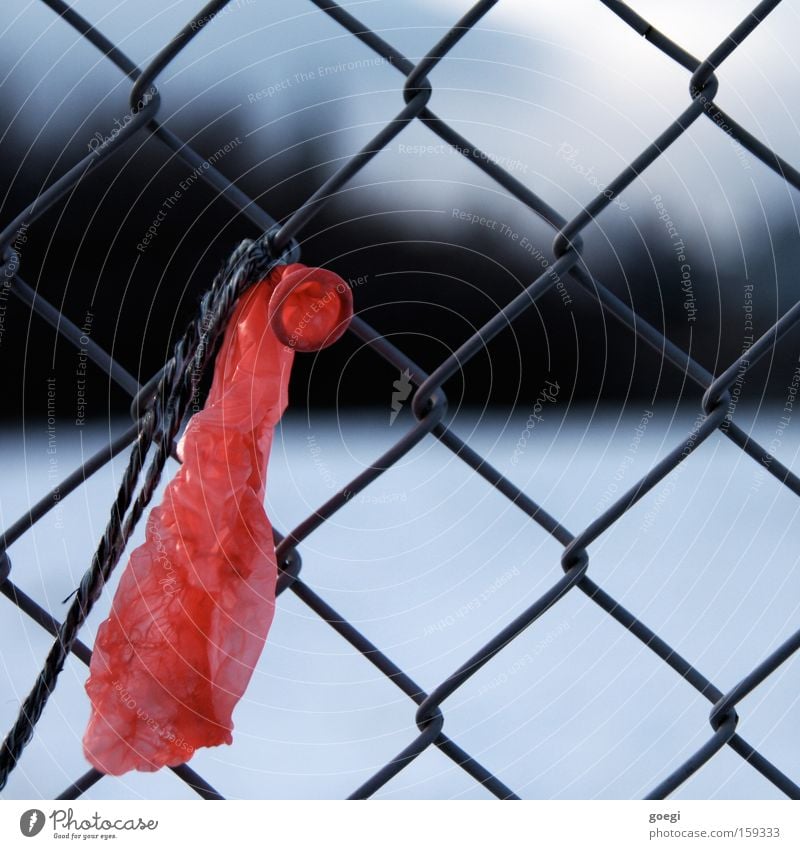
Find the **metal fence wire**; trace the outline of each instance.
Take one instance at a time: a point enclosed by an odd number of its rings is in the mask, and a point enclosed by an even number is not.
[[[800,497],[800,479],[733,422],[732,387],[800,318],[798,302],[726,369],[713,375],[620,300],[589,272],[582,260],[582,230],[697,120],[707,118],[795,188],[800,190],[800,173],[715,104],[719,83],[715,71],[781,2],[764,0],[701,62],[621,1],[600,0],[607,9],[689,73],[689,99],[685,110],[603,190],[569,221],[429,109],[433,90],[427,76],[499,0],[480,0],[416,64],[332,0],[309,0],[405,77],[402,109],[359,151],[354,154],[281,224],[160,122],[157,78],[176,56],[230,1],[211,1],[142,69],[63,0],[40,0],[132,80],[130,120],[50,186],[2,231],[4,285],[79,348],[131,396],[134,425],[77,469],[5,531],[0,552],[0,588],[4,596],[57,638],[47,660],[0,753],[0,788],[16,764],[70,651],[87,665],[92,652],[76,635],[147,503],[141,491],[133,502],[134,487],[151,445],[156,447],[142,490],[151,493],[181,422],[190,371],[205,347],[198,341],[221,331],[245,267],[261,251],[261,263],[298,258],[296,236],[329,199],[411,123],[418,120],[496,182],[505,191],[552,227],[555,262],[429,374],[359,317],[354,318],[350,331],[413,382],[415,424],[385,453],[286,535],[276,537],[280,577],[277,591],[293,593],[416,704],[417,734],[411,743],[352,793],[351,799],[371,796],[432,745],[498,798],[515,800],[517,794],[444,733],[446,701],[452,694],[570,591],[582,592],[692,686],[711,704],[709,738],[692,756],[654,787],[647,798],[665,798],[727,746],[790,798],[800,799],[800,786],[737,733],[737,705],[800,649],[800,628],[726,693],[589,577],[590,545],[718,430],[792,492]],[[430,692],[426,692],[302,579],[299,546],[338,510],[420,442],[433,436],[563,546],[563,577]],[[568,277],[702,389],[702,410],[689,434],[631,488],[584,529],[573,533],[468,445],[444,422],[447,400],[442,385],[561,279]],[[87,171],[143,132],[157,137],[254,225],[261,238],[243,244],[220,275],[168,364],[144,387],[103,349],[83,336],[81,330],[23,281],[14,244],[34,221],[69,193]],[[131,457],[109,527],[63,623],[14,585],[7,549],[64,497],[131,444]],[[222,793],[185,764],[172,771],[204,799],[222,799]],[[104,776],[90,769],[57,798],[75,799]]]

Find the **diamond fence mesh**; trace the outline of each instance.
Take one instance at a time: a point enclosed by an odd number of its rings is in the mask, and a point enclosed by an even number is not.
[[[3,595],[57,640],[0,753],[0,786],[16,765],[70,652],[88,665],[92,650],[78,639],[78,631],[148,501],[182,421],[193,368],[212,346],[198,344],[222,330],[242,276],[242,265],[258,254],[262,263],[299,258],[302,229],[364,166],[414,121],[423,124],[552,229],[555,260],[522,291],[429,373],[357,315],[349,331],[411,380],[415,423],[394,445],[286,535],[275,535],[280,574],[278,592],[291,592],[417,705],[415,739],[352,793],[352,799],[372,796],[432,745],[498,798],[514,799],[520,796],[444,732],[447,699],[565,595],[578,590],[627,630],[710,703],[708,741],[650,791],[649,799],[665,798],[727,746],[789,798],[800,799],[800,787],[782,768],[762,755],[737,732],[737,705],[800,649],[800,629],[725,692],[590,577],[590,549],[596,540],[718,430],[796,496],[800,494],[800,479],[733,421],[732,386],[760,360],[774,352],[778,340],[800,319],[800,303],[794,306],[718,375],[708,371],[597,280],[582,259],[582,231],[696,121],[708,119],[795,188],[800,190],[800,173],[715,104],[718,69],[781,0],[762,1],[703,61],[694,57],[621,1],[601,0],[618,19],[688,72],[688,105],[607,187],[568,221],[500,164],[490,151],[481,151],[429,108],[433,90],[427,74],[447,61],[448,54],[499,0],[477,2],[416,64],[332,0],[310,0],[316,7],[405,77],[404,102],[393,118],[292,213],[280,223],[159,121],[158,77],[181,50],[229,4],[224,0],[207,3],[143,70],[74,9],[60,0],[41,0],[131,80],[130,111],[103,140],[19,214],[2,232],[4,286],[56,329],[132,397],[133,426],[70,474],[3,533],[0,585]],[[300,549],[318,528],[423,440],[437,440],[563,547],[561,578],[428,693],[302,579]],[[583,529],[572,531],[488,462],[446,423],[447,398],[442,386],[563,278],[569,278],[703,391],[701,408],[691,431],[637,482]],[[86,172],[144,132],[155,137],[192,168],[263,234],[234,255],[166,366],[144,386],[23,280],[16,245],[33,222],[70,192]],[[63,623],[15,585],[8,550],[64,497],[132,445],[131,460],[105,536]],[[172,771],[204,799],[223,799],[224,788],[216,788],[185,764]],[[57,798],[74,799],[104,777],[90,769]],[[150,445],[155,445],[155,472],[150,466],[143,491],[132,497]]]

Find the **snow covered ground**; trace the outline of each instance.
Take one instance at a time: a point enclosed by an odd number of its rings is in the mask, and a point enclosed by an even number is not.
[[[560,546],[432,438],[427,439],[301,545],[304,580],[426,689],[430,690],[558,579]],[[709,703],[581,594],[573,591],[444,703],[445,732],[525,798],[625,798],[642,796],[709,737]],[[800,626],[800,580],[795,543],[799,502],[718,434],[590,548],[590,575],[725,690]],[[416,737],[413,704],[291,593],[284,593],[259,667],[237,712],[233,746],[198,752],[191,764],[230,798],[324,798],[345,796]],[[453,428],[575,533],[609,503],[615,485],[621,493],[687,432],[695,413],[629,405],[620,413],[554,403],[531,430],[523,407],[510,416],[461,411]],[[390,445],[413,420],[405,409],[390,428],[387,414],[370,413],[290,415],[275,438],[267,510],[278,528],[286,532]],[[15,582],[57,616],[66,609],[62,601],[76,586],[101,532],[122,467],[119,459],[69,497],[9,550]],[[88,714],[84,666],[71,658],[32,741],[4,794],[6,798],[53,797],[87,769],[79,744]],[[56,427],[56,454],[49,453],[46,427],[29,421],[25,430],[5,430],[0,441],[0,518],[5,527],[125,422],[83,428]],[[794,778],[800,751],[797,662],[791,660],[740,705],[740,733]],[[8,731],[51,641],[5,599],[0,599],[0,728]],[[482,798],[488,795],[439,751],[430,748],[381,791],[380,797]],[[773,798],[777,791],[727,749],[678,791],[683,798]],[[170,772],[102,779],[88,794],[90,798],[182,798],[192,795]],[[778,408],[736,412],[769,445],[781,414]],[[800,446],[797,427],[784,429],[777,455],[791,465]],[[111,593],[104,596],[82,634],[87,643],[107,611]]]

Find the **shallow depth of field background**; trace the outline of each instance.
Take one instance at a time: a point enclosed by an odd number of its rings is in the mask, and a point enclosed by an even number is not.
[[[560,577],[559,546],[431,437],[300,546],[305,580],[429,691]],[[566,295],[551,291],[447,385],[453,429],[575,533],[584,527],[686,435],[700,409],[701,392],[568,281]],[[444,704],[446,732],[524,798],[641,797],[710,736],[709,703],[582,595],[569,594]],[[533,3],[502,0],[432,74],[432,108],[568,217],[572,216],[689,103],[688,75],[595,2]],[[800,296],[797,193],[705,119],[696,125],[585,231],[586,261],[597,277],[710,370],[719,373]],[[424,127],[415,123],[353,180],[303,234],[303,261],[332,268],[353,282],[356,310],[429,371],[542,271],[554,234]],[[278,218],[286,216],[401,107],[403,78],[307,2],[234,0],[159,77],[165,123]],[[726,691],[798,627],[797,499],[717,434],[590,548],[591,576]],[[20,274],[143,382],[159,367],[225,255],[254,229],[153,139],[140,135],[27,232]],[[253,681],[235,716],[234,746],[198,752],[191,764],[229,798],[344,797],[416,736],[413,704],[287,592]],[[6,0],[0,25],[2,222],[6,222],[72,164],[127,111],[128,82],[42,4]],[[266,509],[277,528],[287,532],[390,446],[414,422],[409,403],[390,421],[396,372],[349,336],[323,355],[296,358],[291,409],[275,436]],[[90,365],[84,425],[76,426],[79,355],[13,297],[4,302],[0,522],[5,527],[126,424],[126,397]],[[800,15],[785,2],[721,68],[719,104],[780,154],[797,165]],[[88,481],[9,550],[15,582],[57,616],[90,561],[124,466],[121,458]],[[41,724],[4,794],[8,798],[53,797],[86,769],[79,743],[88,714],[84,666],[70,659]],[[746,378],[735,418],[797,471],[800,407],[783,409],[798,366],[800,335],[794,331]],[[798,663],[785,665],[740,705],[740,733],[791,776],[798,761]],[[142,66],[192,14],[198,4],[87,0],[74,5]],[[430,4],[376,0],[347,8],[415,60],[469,7],[453,0]],[[0,598],[0,731],[8,731],[51,640]],[[751,8],[747,2],[651,2],[632,5],[698,57],[707,54]],[[386,786],[379,797],[481,797],[489,795],[433,748]],[[678,798],[773,798],[778,791],[725,749],[678,791]],[[165,772],[101,780],[88,797],[188,797],[184,783]],[[48,454],[47,379],[55,379],[55,453]],[[529,417],[547,380],[560,387],[533,426]],[[86,643],[108,610],[113,584],[82,634]],[[189,186],[146,239],[165,202],[188,178]],[[667,211],[685,248],[684,264],[660,215]]]

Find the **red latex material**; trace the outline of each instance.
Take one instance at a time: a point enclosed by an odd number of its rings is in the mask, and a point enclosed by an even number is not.
[[[317,350],[331,345],[345,332],[352,316],[352,293],[346,283],[335,273],[321,269],[310,269],[296,263],[287,267],[275,290],[270,302],[269,315],[270,324],[277,337],[292,348],[303,351]]]
[[[187,762],[197,748],[232,742],[232,712],[245,691],[263,647],[273,617],[277,571],[271,526],[263,507],[267,465],[273,430],[287,403],[287,386],[294,353],[291,347],[277,338],[269,321],[285,310],[292,314],[283,327],[294,328],[296,347],[306,350],[327,344],[333,327],[349,320],[349,293],[346,283],[330,272],[293,265],[279,267],[240,298],[218,354],[212,386],[203,409],[193,416],[179,445],[182,466],[167,487],[161,504],[148,514],[145,542],[133,552],[114,597],[110,617],[99,626],[86,687],[93,708],[84,739],[84,752],[90,763],[102,772],[118,775],[133,769],[150,771]],[[308,312],[309,287],[303,284],[297,301],[285,286],[279,303],[268,304],[274,288],[293,273],[308,284],[313,273],[325,280],[324,290],[342,285],[347,295],[315,300],[308,320],[300,327],[297,310]]]

